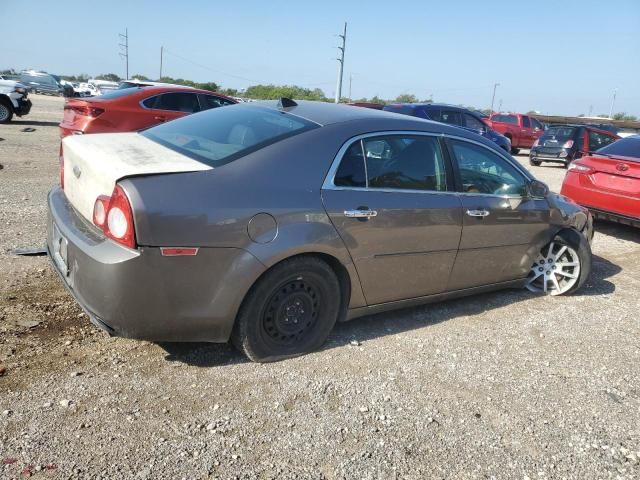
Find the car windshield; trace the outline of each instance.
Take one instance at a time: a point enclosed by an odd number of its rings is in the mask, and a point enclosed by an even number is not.
[[[596,154],[616,156],[635,157],[636,161],[640,161],[640,135],[635,135],[633,136],[624,138],[616,141],[596,151]]]
[[[319,126],[316,124],[284,112],[255,105],[235,105],[208,110],[148,129],[142,135],[173,150],[202,162],[213,167],[218,167],[250,153],[287,138]]]
[[[573,138],[576,130],[576,127],[556,126],[547,129],[542,136],[543,139],[554,139],[559,142],[563,142]]]

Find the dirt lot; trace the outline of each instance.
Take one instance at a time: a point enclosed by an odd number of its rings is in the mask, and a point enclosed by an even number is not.
[[[93,327],[61,286],[44,257],[17,257],[9,252],[16,247],[44,245],[47,190],[58,181],[58,123],[62,114],[62,99],[33,95],[33,112],[27,117],[0,128],[0,347],[0,477],[5,478],[328,478],[576,478],[640,478],[640,324],[638,294],[640,287],[640,231],[622,226],[599,223],[593,247],[595,260],[592,278],[576,297],[544,298],[522,291],[507,291],[360,319],[338,326],[322,351],[297,359],[266,365],[248,363],[228,345],[158,344],[112,338]],[[565,170],[556,166],[531,167],[537,176],[558,190]]]

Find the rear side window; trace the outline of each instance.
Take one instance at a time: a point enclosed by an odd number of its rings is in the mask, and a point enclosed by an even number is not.
[[[225,106],[230,105],[235,103],[224,98],[212,95],[202,94],[198,94],[198,96],[200,103],[201,110],[207,110],[213,108],[217,108],[221,106]]]
[[[531,122],[532,126],[534,129],[543,130],[544,128],[542,124],[537,120],[535,118],[531,118]]]
[[[638,135],[620,139],[598,150],[597,154],[631,157],[635,157],[636,161],[640,161],[640,135]]]
[[[601,148],[606,146],[612,143],[615,139],[607,135],[603,134],[593,131],[589,131],[589,151],[595,152]]]
[[[530,128],[531,126],[529,118],[530,117],[524,116],[522,118],[522,123],[524,128]]]
[[[442,123],[459,126],[463,125],[462,121],[462,117],[460,112],[452,110],[439,110],[437,117],[433,116],[432,119]]]
[[[191,115],[156,126],[140,134],[173,150],[211,166],[217,167],[284,139],[318,127],[318,125],[287,113],[255,105],[244,104],[220,108],[210,109],[195,115]]]
[[[497,114],[499,115],[493,115],[491,118],[492,121],[498,122],[507,123],[515,125],[518,125],[518,120],[517,116],[513,115],[501,114]]]
[[[371,189],[389,189],[439,191],[446,191],[446,175],[443,157],[437,137],[397,135],[388,135],[368,138],[356,142],[350,146],[342,159],[334,180],[335,186],[344,186],[367,187]]]
[[[197,97],[194,93],[172,92],[158,95],[148,98],[143,101],[143,105],[147,108],[190,113],[198,112],[200,108]]]

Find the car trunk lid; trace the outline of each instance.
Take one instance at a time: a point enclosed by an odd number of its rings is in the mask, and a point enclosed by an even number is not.
[[[593,183],[601,188],[612,191],[621,192],[628,194],[640,195],[640,163],[637,158],[629,157],[596,155],[588,157],[586,162],[594,171],[591,175]]]
[[[111,195],[117,181],[126,177],[145,175],[188,172],[210,170],[211,167],[167,148],[136,133],[116,133],[66,137],[63,141],[64,171],[64,190],[68,199],[80,214],[92,222],[94,203],[99,195]]]

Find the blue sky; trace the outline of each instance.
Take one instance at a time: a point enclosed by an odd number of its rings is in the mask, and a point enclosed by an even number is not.
[[[349,74],[353,76],[352,97],[391,97],[410,92],[424,99],[431,95],[438,101],[489,108],[493,84],[497,82],[496,109],[501,99],[503,110],[567,114],[608,113],[614,89],[618,91],[614,110],[640,115],[640,0],[596,1],[481,1],[336,1],[310,2],[277,0],[267,1],[219,2],[199,0],[166,1],[158,0],[92,2],[64,2],[53,8],[49,0],[30,0],[27,8],[22,0],[0,0],[0,18],[17,20],[3,23],[3,38],[0,50],[0,68],[36,68],[59,74],[115,72],[124,77],[124,63],[118,55],[118,34],[128,27],[130,38],[130,74],[139,73],[152,77],[158,76],[160,45],[166,46],[164,74],[201,81],[212,80],[226,87],[242,88],[255,83],[294,84],[323,89],[328,96],[333,96],[336,82],[338,34],[344,21],[349,22],[343,95],[348,95]],[[72,11],[82,6],[84,13]]]

